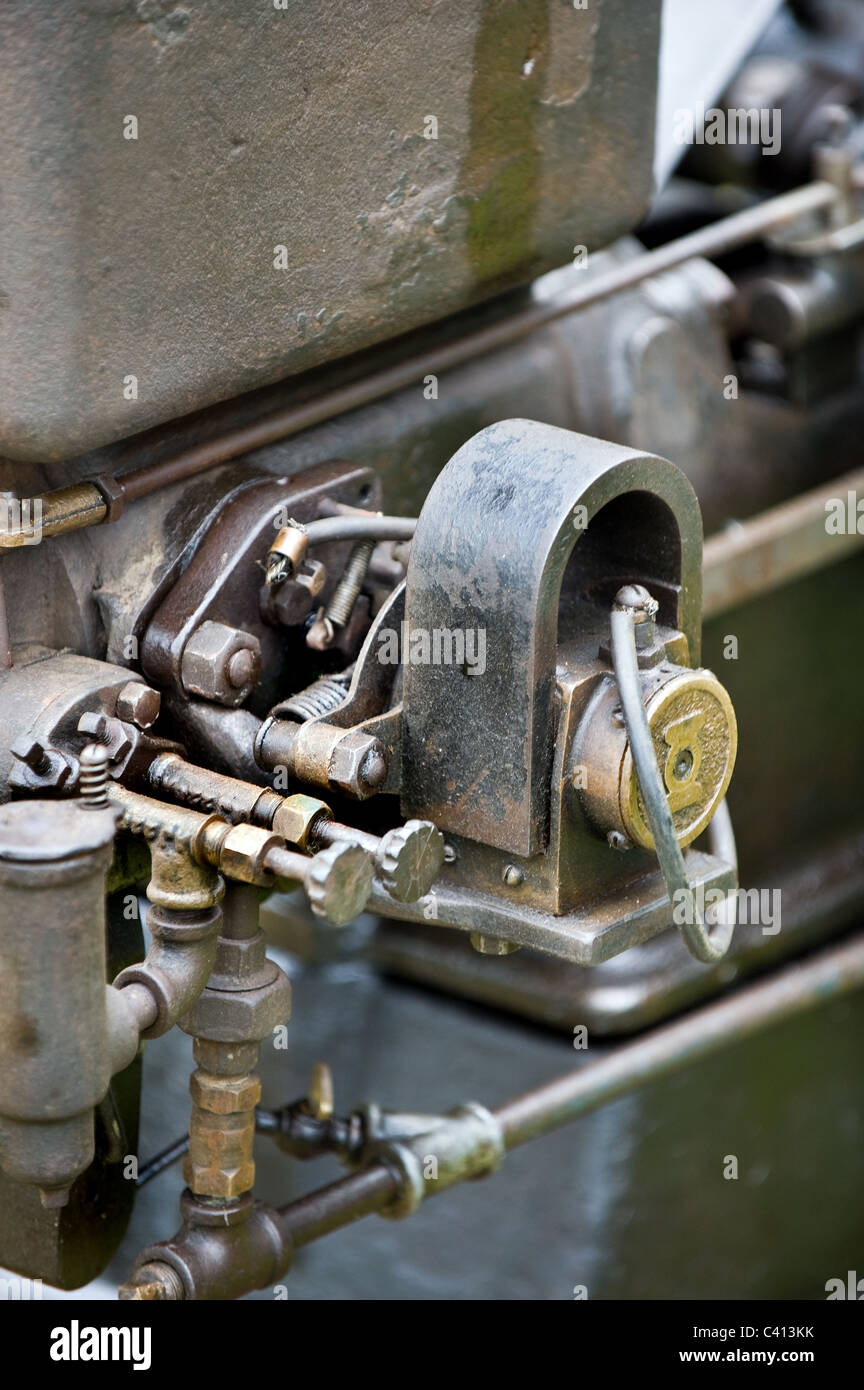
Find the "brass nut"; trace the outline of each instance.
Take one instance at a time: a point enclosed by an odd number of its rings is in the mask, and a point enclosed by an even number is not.
[[[220,870],[231,879],[247,883],[268,883],[269,875],[264,862],[269,849],[282,846],[280,838],[271,831],[247,824],[231,827],[222,844],[219,862]]]
[[[190,1092],[194,1104],[201,1109],[217,1115],[227,1115],[254,1110],[261,1098],[261,1082],[257,1075],[249,1074],[238,1077],[221,1077],[195,1070],[190,1079]]]
[[[272,831],[289,843],[303,849],[307,848],[310,831],[315,822],[323,819],[332,820],[332,812],[326,803],[310,796],[299,794],[286,798],[278,808],[272,822]]]
[[[250,1111],[239,1115],[216,1115],[194,1108],[190,1120],[189,1133],[190,1147],[184,1166],[184,1176],[191,1190],[200,1195],[218,1197],[233,1197],[251,1189],[254,1184],[255,1168],[253,1156],[254,1130],[254,1112]]]
[[[251,1160],[238,1167],[228,1170],[223,1170],[217,1167],[201,1166],[187,1158],[184,1162],[183,1172],[185,1181],[190,1190],[197,1195],[221,1198],[230,1198],[239,1196],[251,1190],[254,1185],[255,1173],[255,1163]]]
[[[185,691],[230,707],[240,706],[259,678],[261,655],[258,639],[253,635],[220,623],[208,621],[199,625],[186,642],[181,659],[181,680]]]
[[[254,1114],[251,1110],[241,1115],[218,1116],[193,1108],[189,1130],[190,1148],[184,1163],[184,1177],[191,1190],[196,1194],[223,1198],[237,1196],[254,1186],[255,1168],[253,1156],[254,1130]]]

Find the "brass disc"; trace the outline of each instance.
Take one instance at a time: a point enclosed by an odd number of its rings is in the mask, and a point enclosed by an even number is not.
[[[733,772],[737,748],[737,725],[730,697],[711,671],[685,671],[662,685],[647,702],[646,710],[659,766],[679,843],[684,848],[706,828],[726,791]],[[634,844],[653,850],[654,842],[648,823],[628,741],[621,765],[619,781],[619,804],[625,831]]]

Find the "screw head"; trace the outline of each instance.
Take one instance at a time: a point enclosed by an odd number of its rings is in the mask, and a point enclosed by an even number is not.
[[[628,584],[619,589],[615,596],[614,605],[616,609],[633,609],[634,622],[639,623],[655,617],[659,609],[659,604],[642,584]]]
[[[252,683],[256,673],[257,663],[254,652],[248,647],[234,652],[229,659],[226,672],[229,683],[234,689],[240,689]]]
[[[617,851],[622,852],[632,849],[633,845],[629,838],[619,830],[610,830],[607,835],[607,842],[611,848]]]
[[[504,883],[509,887],[514,888],[519,887],[524,881],[524,872],[521,867],[514,864],[510,864],[505,867],[502,875]]]

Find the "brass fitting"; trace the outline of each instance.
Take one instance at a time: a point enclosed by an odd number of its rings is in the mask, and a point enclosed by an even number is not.
[[[327,804],[315,798],[302,794],[296,794],[283,799],[277,809],[271,823],[273,831],[289,843],[296,845],[304,851],[310,849],[310,842],[316,838],[316,832],[324,822],[333,822],[333,813]]]
[[[279,531],[268,552],[266,561],[265,582],[268,587],[276,587],[297,574],[305,561],[308,548],[308,543],[305,531],[298,523],[291,523]]]
[[[193,1102],[189,1131],[189,1152],[184,1162],[184,1177],[191,1191],[197,1195],[219,1198],[233,1198],[253,1188],[255,1172],[253,1149],[255,1126],[255,1110],[261,1095],[260,1079],[253,1073],[237,1077],[216,1075],[199,1067],[190,1078],[190,1091]]]

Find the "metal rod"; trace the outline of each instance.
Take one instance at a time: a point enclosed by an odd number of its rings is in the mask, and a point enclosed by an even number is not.
[[[10,633],[8,623],[8,616],[4,580],[0,571],[0,670],[10,669],[13,663],[12,658]]]
[[[567,1124],[583,1114],[680,1071],[709,1056],[803,1012],[848,993],[864,984],[864,935],[786,969],[766,981],[757,983],[620,1047],[610,1055],[509,1102],[494,1112],[503,1128],[506,1148],[510,1149]]]
[[[279,1210],[280,1226],[295,1248],[308,1244],[367,1215],[381,1210],[397,1196],[399,1184],[396,1174],[379,1162],[364,1170],[342,1179],[297,1200]]]
[[[615,1050],[612,1054],[508,1102],[494,1112],[507,1151],[569,1123],[581,1115],[682,1070],[731,1045],[864,985],[864,934],[696,1012]],[[287,1269],[291,1251],[390,1205],[402,1193],[399,1172],[379,1160],[362,1170],[277,1209],[266,1208],[267,1219],[276,1229],[283,1245],[276,1264]],[[178,1297],[176,1280],[167,1276],[158,1245],[151,1248],[130,1282],[121,1288],[121,1297]],[[273,1267],[274,1251],[268,1239],[262,1268],[253,1258],[246,1272],[246,1284],[234,1293],[262,1287]],[[158,1295],[136,1292],[142,1285],[160,1288]],[[434,1129],[429,1135],[430,1150],[434,1152]]]
[[[406,541],[412,539],[416,525],[416,518],[387,516],[368,513],[361,515],[322,517],[307,523],[304,529],[309,547],[329,542],[345,540],[368,541]]]
[[[289,437],[413,385],[427,374],[441,374],[509,345],[581,309],[597,303],[694,258],[719,256],[778,228],[836,204],[842,195],[829,181],[815,181],[720,220],[616,266],[554,300],[535,302],[525,309],[450,342],[399,361],[314,398],[292,405],[154,464],[143,465],[109,481],[128,503],[160,489],[190,478],[221,463]],[[86,481],[43,497],[43,537],[107,521],[109,510],[103,491]],[[16,537],[0,537],[0,544],[15,545]]]
[[[864,984],[864,935],[821,953],[774,976],[622,1046],[608,1056],[505,1103],[493,1113],[501,1125],[506,1149],[511,1149],[572,1122],[579,1116],[682,1070],[718,1052],[812,1008],[852,992]],[[378,1163],[279,1209],[280,1225],[296,1245],[307,1244],[385,1206],[397,1196],[398,1180],[383,1163]]]
[[[864,469],[856,470],[744,521],[733,523],[705,543],[703,558],[703,618],[707,620],[753,598],[841,560],[864,546],[864,536],[857,528],[856,500],[864,495]],[[828,510],[831,503],[850,513],[844,525],[827,530]]]

